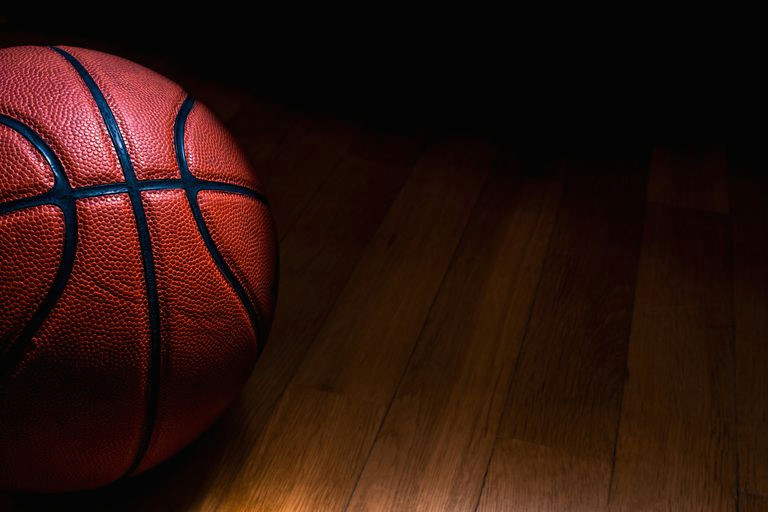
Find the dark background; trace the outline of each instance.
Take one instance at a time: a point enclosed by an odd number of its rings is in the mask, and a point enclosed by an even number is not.
[[[603,148],[660,142],[721,142],[751,144],[764,139],[766,106],[759,32],[743,24],[729,23],[722,13],[713,13],[711,21],[695,18],[693,13],[647,12],[557,12],[534,18],[520,12],[472,13],[358,12],[298,12],[275,14],[251,5],[251,13],[209,13],[193,18],[157,18],[143,13],[121,14],[94,20],[76,16],[7,15],[0,18],[3,46],[22,43],[83,45],[115,53],[152,66],[145,55],[169,60],[198,76],[247,87],[258,95],[313,110],[323,110],[355,121],[436,132],[468,132],[515,141],[544,150],[588,146]]]

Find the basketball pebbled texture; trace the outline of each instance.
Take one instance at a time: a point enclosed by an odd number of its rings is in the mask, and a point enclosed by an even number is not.
[[[111,55],[78,48],[17,47],[0,50],[0,488],[28,491],[58,491],[94,488],[146,470],[177,452],[201,433],[227,408],[244,384],[269,332],[275,306],[277,275],[277,238],[262,184],[229,133],[204,106],[191,99],[178,85],[139,65]]]

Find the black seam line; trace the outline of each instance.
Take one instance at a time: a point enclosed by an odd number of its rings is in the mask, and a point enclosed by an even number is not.
[[[257,353],[260,354],[264,343],[262,323],[263,314],[258,306],[252,302],[245,289],[226,262],[215,243],[206,224],[201,211],[198,198],[198,193],[202,188],[202,182],[193,176],[188,166],[184,144],[185,127],[188,116],[194,104],[194,99],[188,96],[181,105],[174,124],[174,145],[181,179],[195,222],[206,247],[219,270],[234,290],[247,312],[257,338]]]
[[[41,194],[0,203],[0,215],[14,211],[46,204],[59,204],[62,200],[61,194],[54,189]],[[113,183],[111,184],[101,184],[68,189],[67,193],[72,195],[74,199],[79,199],[124,193],[128,193],[128,185],[124,183]],[[269,204],[265,196],[249,188],[229,183],[203,180],[199,180],[199,190],[210,190],[227,192],[250,197],[269,207]],[[156,180],[141,180],[137,182],[139,190],[156,190],[183,189],[183,182],[179,179],[160,179]]]
[[[0,215],[38,206],[43,205],[55,205],[59,206],[66,199],[57,194],[52,190],[45,192],[45,193],[25,198],[17,199],[0,204]],[[71,195],[71,189],[66,192]]]
[[[111,139],[122,169],[136,222],[147,293],[150,330],[150,360],[147,387],[147,408],[144,432],[134,459],[125,474],[129,475],[137,468],[146,453],[154,428],[158,397],[158,382],[160,367],[161,348],[158,293],[154,261],[148,224],[136,175],[123,138],[114,115],[102,92],[86,69],[74,56],[56,46],[50,48],[58,53],[70,63],[86,85],[98,108]]]
[[[58,270],[46,295],[16,339],[6,350],[0,361],[0,380],[4,379],[22,357],[28,345],[58,300],[69,279],[73,268],[77,243],[78,230],[76,206],[67,177],[60,162],[52,150],[41,137],[29,127],[8,116],[0,115],[0,123],[16,131],[34,146],[37,151],[44,157],[54,176],[54,185],[49,193],[43,194],[49,203],[60,208],[64,216],[64,241]]]
[[[266,197],[246,187],[223,182],[199,180],[201,184],[199,190],[211,190],[227,192],[243,195],[253,198],[262,203],[268,205]],[[112,184],[96,185],[77,188],[73,190],[75,198],[95,197],[112,194],[125,193],[129,190],[127,183],[114,183]],[[137,187],[140,191],[155,190],[184,189],[184,182],[180,179],[158,179],[156,180],[145,180],[137,181]]]

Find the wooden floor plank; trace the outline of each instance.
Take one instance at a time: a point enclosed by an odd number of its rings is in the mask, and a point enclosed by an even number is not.
[[[645,203],[645,166],[640,161],[612,162],[574,161],[567,169],[566,189],[548,252],[528,329],[511,383],[508,400],[480,504],[479,510],[508,510],[514,503],[535,510],[601,510],[606,506],[610,480],[610,470],[620,410],[622,389],[626,371],[626,358]]]
[[[768,183],[764,166],[756,166],[745,163],[737,166],[732,178],[732,211],[734,258],[734,298],[737,405],[739,468],[739,488],[741,493],[768,497]]]
[[[745,493],[740,493],[740,501],[739,512],[768,512],[768,497],[762,496],[752,495]]]
[[[528,317],[559,200],[561,187],[559,183],[522,179],[520,163],[497,164],[483,191],[421,334],[416,349],[365,467],[348,510],[470,510],[476,502],[506,395],[510,375]]]
[[[648,203],[628,359],[629,376],[625,386],[610,505],[612,511],[656,510],[695,511],[736,511],[736,462],[734,398],[733,319],[728,229],[724,215]]]
[[[489,145],[470,140],[451,140],[438,145],[422,157],[357,266],[308,354],[285,393],[260,439],[255,443],[239,446],[248,451],[248,462],[238,471],[228,494],[218,503],[207,502],[210,510],[340,510],[347,501],[428,311],[490,166],[493,152]]]
[[[575,455],[569,451],[528,443],[510,438],[499,438],[496,443],[477,510],[481,511],[572,512],[597,512],[605,506],[601,502],[606,496],[606,475],[610,474],[611,461],[603,456]]]

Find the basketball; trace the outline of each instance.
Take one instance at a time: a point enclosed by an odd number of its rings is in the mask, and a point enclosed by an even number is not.
[[[230,134],[204,105],[190,97],[181,87],[153,71],[119,57],[78,47],[26,47],[0,49],[0,488],[48,492],[94,488],[145,471],[179,451],[212,424],[232,402],[245,383],[268,335],[276,302],[277,237],[263,185]]]

